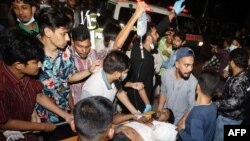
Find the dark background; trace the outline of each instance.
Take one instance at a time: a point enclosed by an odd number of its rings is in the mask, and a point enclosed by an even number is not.
[[[250,15],[249,5],[247,4],[247,0],[185,0],[184,4],[185,4],[187,10],[189,10],[190,14],[198,18],[203,18],[219,20],[227,22],[232,22],[242,24],[248,23],[250,19],[249,15]],[[174,5],[174,4],[176,0],[144,0],[148,3],[156,4],[162,6]]]

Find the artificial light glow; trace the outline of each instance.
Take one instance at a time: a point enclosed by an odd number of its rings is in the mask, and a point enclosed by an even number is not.
[[[201,46],[199,47],[203,46],[204,43],[201,41],[198,43],[198,46]]]

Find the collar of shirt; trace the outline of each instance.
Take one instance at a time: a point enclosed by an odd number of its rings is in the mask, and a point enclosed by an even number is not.
[[[112,87],[108,80],[107,76],[104,71],[103,68],[101,71],[102,77],[104,81],[106,86],[109,90],[113,88]]]

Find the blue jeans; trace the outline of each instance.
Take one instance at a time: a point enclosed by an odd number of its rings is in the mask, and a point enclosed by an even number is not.
[[[214,140],[215,141],[224,141],[224,125],[240,125],[242,122],[242,120],[234,120],[224,117],[220,115],[217,117],[216,126]]]

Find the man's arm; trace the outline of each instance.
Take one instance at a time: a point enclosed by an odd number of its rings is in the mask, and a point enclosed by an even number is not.
[[[145,8],[146,4],[143,2],[139,2],[138,1],[136,10],[135,12],[128,22],[127,23],[119,33],[115,40],[113,47],[115,49],[120,49],[123,45],[129,34],[132,28],[137,20],[143,12],[144,10],[145,12]]]
[[[135,114],[115,114],[113,118],[113,119],[112,123],[116,125],[117,124],[127,121],[132,119],[136,119],[136,118]]]
[[[79,82],[80,81],[87,77],[93,73],[97,72],[101,67],[102,62],[100,61],[102,60],[96,60],[90,67],[89,69],[76,73],[75,73],[70,77],[69,77],[68,81],[71,83]]]
[[[144,88],[144,84],[141,82],[134,82],[134,83],[129,81],[127,83],[126,81],[125,87],[129,87],[134,89],[137,90],[140,96],[140,97],[144,103],[146,106],[146,104],[150,104],[150,103],[147,96],[146,92]]]
[[[159,111],[164,108],[164,106],[166,102],[166,95],[162,94],[160,94],[159,98],[158,111]]]
[[[117,97],[125,106],[130,112],[134,114],[137,113],[138,113],[138,112],[131,102],[130,101],[128,97],[127,96],[126,92],[123,90],[122,90],[117,93]]]
[[[169,26],[171,22],[175,16],[175,13],[173,12],[169,12],[169,15],[168,15],[161,20],[160,23],[157,24],[156,28],[159,35],[160,36],[162,36],[166,30]]]
[[[0,124],[0,129],[4,130],[8,130],[23,131],[43,131],[48,132],[52,131],[57,127],[54,124],[50,123],[38,123],[25,121],[19,120],[10,119],[4,124]]]
[[[36,101],[45,108],[53,112],[63,118],[67,121],[73,120],[73,116],[68,113],[65,111],[59,108],[58,106],[51,102],[51,100],[45,95],[41,93],[39,93],[38,95],[37,93]]]

